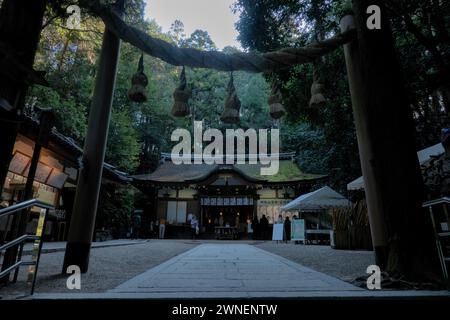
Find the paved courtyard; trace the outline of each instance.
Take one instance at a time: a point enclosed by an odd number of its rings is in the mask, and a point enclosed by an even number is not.
[[[213,297],[278,297],[295,295],[302,291],[330,292],[335,291],[360,291],[362,290],[340,280],[299,265],[288,260],[247,244],[203,244],[152,269],[120,285],[108,293],[143,293],[147,297],[155,298],[160,297],[196,297],[200,298]]]
[[[448,295],[448,292],[404,291],[370,291],[356,287],[347,282],[363,274],[367,265],[372,263],[372,252],[365,252],[334,250],[326,246],[309,246],[257,241],[214,241],[170,240],[142,240],[136,241],[123,240],[96,244],[91,251],[89,272],[81,275],[81,290],[69,290],[66,286],[67,274],[61,274],[61,267],[64,255],[64,244],[48,244],[42,256],[34,299],[45,299],[132,298],[152,299],[157,298],[263,298],[342,297],[397,296],[418,296]],[[23,268],[18,283],[0,289],[0,298],[6,299],[23,298],[27,291],[24,285],[27,268]]]
[[[125,281],[182,253],[198,245],[190,241],[166,240],[141,240],[137,241],[129,240],[94,242],[91,250],[89,271],[81,276],[82,286],[81,293],[103,292],[114,288]],[[61,273],[64,256],[65,243],[45,243],[44,252],[41,256],[37,280],[36,293],[74,293],[66,288],[67,275]],[[18,282],[0,289],[0,298],[7,299],[22,296],[30,291],[25,284],[27,276],[27,267],[20,269]]]
[[[127,299],[198,298],[300,298],[304,297],[351,298],[413,296],[446,296],[450,294],[446,291],[371,291],[359,288],[336,278],[313,270],[254,246],[248,244],[214,243],[205,243],[197,246],[119,285],[113,289],[103,293],[41,294],[36,295],[34,299],[58,299],[62,298],[83,299],[95,298],[100,299]]]
[[[340,250],[333,249],[329,246],[315,245],[306,245],[290,243],[277,243],[273,241],[266,241],[255,244],[257,247],[283,257],[299,264],[348,282],[353,282],[356,278],[366,276],[366,270],[369,265],[375,264],[374,252],[370,251]]]

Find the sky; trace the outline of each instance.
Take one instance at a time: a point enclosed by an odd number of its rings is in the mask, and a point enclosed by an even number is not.
[[[195,29],[199,29],[207,31],[216,45],[220,49],[228,45],[242,48],[236,39],[238,35],[234,25],[238,19],[238,15],[234,15],[231,10],[231,6],[236,0],[147,0],[146,13],[146,18],[153,19],[161,26],[164,32],[169,31],[171,25],[175,20],[179,20],[183,22],[185,29],[185,33],[188,37]]]

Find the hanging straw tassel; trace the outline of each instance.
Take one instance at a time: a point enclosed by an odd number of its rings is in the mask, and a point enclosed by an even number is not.
[[[274,119],[278,119],[282,117],[286,112],[284,106],[281,104],[282,100],[282,96],[280,91],[280,87],[279,82],[275,81],[272,86],[272,90],[271,94],[268,99],[268,101],[270,112],[270,116]]]
[[[323,85],[319,82],[319,78],[317,69],[314,66],[313,75],[313,83],[311,87],[311,98],[309,104],[310,108],[319,108],[324,106],[326,102],[325,96],[323,94]]]
[[[225,107],[223,112],[220,118],[222,122],[232,124],[239,123],[240,119],[240,111],[241,103],[237,95],[233,81],[233,75],[231,72],[230,82],[229,80],[227,91],[228,91],[228,95],[225,102]]]
[[[190,98],[190,93],[187,87],[185,72],[185,68],[184,65],[180,77],[180,84],[178,88],[174,91],[173,95],[174,99],[174,103],[172,108],[171,113],[174,117],[184,117],[190,114],[190,109],[188,104],[189,96]]]
[[[144,72],[143,55],[142,53],[139,62],[137,72],[133,75],[132,80],[132,86],[128,92],[128,97],[131,101],[141,103],[147,101],[148,97],[147,93],[146,88],[148,84],[148,79]]]

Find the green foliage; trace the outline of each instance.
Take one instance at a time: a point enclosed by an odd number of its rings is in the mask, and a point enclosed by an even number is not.
[[[360,174],[358,153],[345,67],[342,51],[335,51],[318,60],[314,66],[318,69],[321,83],[324,84],[327,103],[322,109],[309,108],[310,92],[313,76],[313,65],[309,64],[297,66],[274,74],[267,74],[265,78],[270,81],[279,80],[282,84],[283,103],[288,113],[281,125],[282,140],[281,144],[283,151],[295,151],[301,168],[307,172],[330,174],[330,179],[328,183],[339,190],[344,191],[346,183]],[[237,27],[240,33],[239,38],[243,46],[250,50],[264,51],[275,50],[285,47],[297,47],[326,37],[338,31],[338,19],[333,10],[346,10],[345,3],[339,2],[339,6],[333,1],[258,1],[238,0],[234,8],[241,15]]]
[[[357,147],[344,59],[342,50],[338,50],[318,60],[315,66],[319,72],[320,82],[324,84],[327,103],[321,110],[308,108],[313,69],[311,65],[302,65],[275,74],[265,75],[268,80],[279,79],[282,83],[283,102],[289,114],[282,126],[283,148],[297,151],[302,168],[316,169],[320,172],[330,173],[332,178],[331,185],[343,191],[347,182],[360,174]],[[448,59],[450,54],[449,39],[450,21],[444,13],[450,7],[444,2],[430,0],[420,1],[401,0],[403,1],[386,1],[388,9],[385,13],[391,16],[394,38],[405,73],[406,84],[418,132],[417,139],[418,148],[428,146],[438,141],[440,128],[450,125],[448,113],[450,109],[450,85],[441,79],[449,70]],[[285,47],[302,46],[310,42],[326,38],[339,32],[339,20],[346,14],[351,13],[351,1],[313,0],[309,1],[237,0],[233,9],[241,15],[237,25],[239,39],[243,47],[249,50],[264,51],[275,50]],[[318,139],[318,145],[312,146],[308,143],[299,145],[299,141],[307,141],[311,139]]]
[[[137,133],[133,126],[131,116],[125,111],[121,111],[113,110],[109,130],[106,161],[112,163],[120,169],[129,172],[135,169],[138,164],[138,156],[140,149],[140,145],[137,140]]]
[[[128,227],[128,223],[134,208],[134,204],[135,194],[133,190],[128,187],[117,187],[112,184],[103,184],[100,193],[99,202],[96,220],[96,229],[106,228],[113,231],[113,235],[117,238],[120,234],[120,230]]]
[[[77,140],[81,140],[84,136],[86,128],[86,108],[80,104],[72,97],[64,99],[55,91],[51,89],[36,86],[32,88],[31,92],[29,93],[27,106],[31,111],[31,107],[52,108],[55,113],[55,125],[59,130],[60,132]]]
[[[191,35],[189,38],[184,41],[183,46],[197,49],[210,51],[218,49],[210,37],[207,31],[199,30],[195,30]]]

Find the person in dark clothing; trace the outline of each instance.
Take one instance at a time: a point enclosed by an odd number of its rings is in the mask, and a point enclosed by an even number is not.
[[[256,215],[255,215],[253,219],[251,227],[252,227],[253,231],[253,239],[259,239],[260,235],[260,228],[258,219]]]
[[[288,216],[286,216],[284,223],[284,231],[285,239],[284,239],[286,243],[291,240],[291,222]]]
[[[267,236],[269,225],[268,219],[267,219],[265,215],[264,214],[260,220],[260,228],[261,232],[262,240],[267,240]]]
[[[132,238],[134,239],[138,239],[141,227],[141,216],[138,214],[134,214],[132,217]]]

